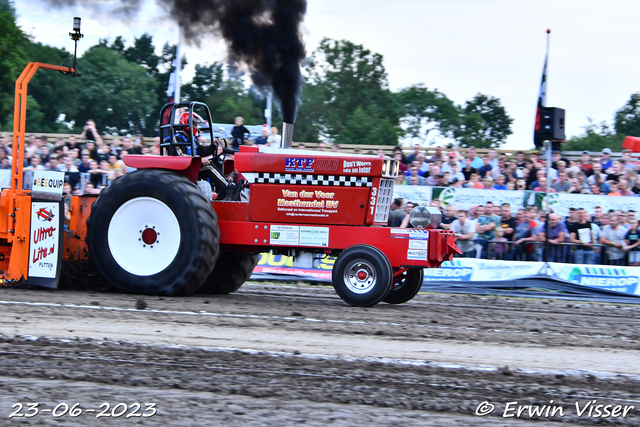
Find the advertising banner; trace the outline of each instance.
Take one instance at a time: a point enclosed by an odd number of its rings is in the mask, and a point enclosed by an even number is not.
[[[580,285],[606,290],[631,294],[640,295],[640,267],[594,266],[553,263],[549,263],[550,268],[546,274]]]
[[[584,265],[553,263],[504,261],[467,258],[457,258],[452,261],[444,262],[440,268],[424,269],[425,290],[429,289],[429,282],[454,282],[458,283],[489,282],[507,282],[544,275],[587,287],[633,295],[640,295],[640,267],[588,266]],[[253,273],[295,276],[304,280],[331,281],[331,274],[335,258],[315,256],[298,263],[291,257],[263,253]]]
[[[640,211],[640,197],[629,197],[598,195],[559,193],[553,193],[549,195],[549,206],[554,212],[563,216],[567,216],[570,208],[583,208],[592,216],[595,212],[595,207],[599,205],[604,213],[612,209],[627,212],[631,210],[638,212]],[[543,207],[544,193],[535,193],[535,203],[541,208]]]
[[[402,198],[404,202],[411,202],[416,203],[419,205],[429,204],[432,199],[432,192],[433,188],[429,186],[403,185],[394,185],[393,198]]]
[[[60,249],[60,202],[46,202],[32,201],[31,216],[30,247],[28,273],[29,278],[36,278],[55,279],[57,275]]]
[[[514,213],[524,205],[525,192],[521,191],[495,190],[485,190],[461,188],[439,188],[433,188],[433,198],[438,198],[442,206],[453,205],[458,209],[468,210],[475,205],[484,205],[488,202],[491,202],[495,205],[501,205],[507,203],[511,205],[511,209]]]
[[[544,272],[544,262],[523,262],[491,260],[483,260],[471,258],[457,258],[452,261],[445,261],[440,268],[424,269],[425,281],[457,281],[510,281],[538,275]]]

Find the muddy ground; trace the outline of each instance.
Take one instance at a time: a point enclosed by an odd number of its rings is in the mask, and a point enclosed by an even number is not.
[[[331,288],[247,283],[236,293],[228,296],[142,297],[95,291],[0,289],[0,425],[122,425],[327,426],[503,426],[576,424],[640,425],[640,307],[547,300],[443,295],[422,293],[408,304],[355,308],[344,305]],[[19,416],[36,412],[26,404],[37,403],[38,414],[32,417]],[[64,409],[78,403],[73,417]]]

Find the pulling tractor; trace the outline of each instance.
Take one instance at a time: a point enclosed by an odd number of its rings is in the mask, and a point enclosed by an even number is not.
[[[13,165],[11,187],[2,191],[0,231],[0,276],[6,285],[20,281],[36,285],[55,286],[60,274],[61,259],[78,260],[90,258],[106,281],[121,292],[152,295],[187,295],[194,292],[224,294],[234,292],[249,278],[262,252],[296,256],[302,251],[337,256],[332,273],[333,286],[340,297],[351,306],[371,306],[383,301],[395,304],[407,302],[417,294],[423,282],[423,268],[438,267],[458,253],[453,232],[435,229],[440,220],[440,211],[422,206],[413,210],[410,221],[414,228],[386,228],[398,164],[392,158],[290,149],[293,125],[286,124],[281,147],[241,146],[238,151],[231,150],[204,125],[213,122],[207,105],[198,102],[166,104],[161,113],[161,156],[123,155],[124,164],[136,170],[114,181],[98,195],[72,196],[68,232],[62,232],[62,172],[36,172],[32,191],[23,189],[24,132],[27,82],[39,67],[69,72],[67,68],[31,63],[16,82],[16,110],[13,139]],[[236,183],[226,177],[234,169],[243,177]],[[209,136],[210,144],[202,144],[200,132]]]

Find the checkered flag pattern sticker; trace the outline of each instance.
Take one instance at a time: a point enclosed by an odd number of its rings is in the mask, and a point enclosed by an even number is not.
[[[304,185],[338,186],[349,187],[372,187],[373,181],[371,177],[346,176],[324,175],[283,174],[279,173],[257,173],[255,183],[283,184]]]

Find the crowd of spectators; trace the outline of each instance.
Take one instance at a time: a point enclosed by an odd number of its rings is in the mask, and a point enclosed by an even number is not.
[[[429,204],[443,212],[440,228],[454,231],[457,245],[462,252],[460,257],[509,260],[561,262],[583,264],[599,264],[640,266],[640,231],[638,225],[637,213],[633,210],[626,212],[611,210],[605,213],[598,205],[593,216],[582,208],[571,208],[566,219],[552,212],[548,213],[534,205],[520,208],[512,216],[512,207],[506,203],[500,206],[488,202],[484,205],[476,205],[467,210],[457,209],[453,204],[442,208],[437,198]],[[391,205],[391,210],[388,226],[410,228],[410,213],[416,207],[415,203],[396,198]],[[545,252],[548,231],[548,245]]]
[[[589,151],[583,151],[580,160],[574,160],[563,157],[560,151],[553,151],[550,176],[547,176],[546,165],[535,151],[528,156],[519,150],[513,159],[490,148],[488,155],[478,156],[476,148],[470,147],[464,157],[455,146],[446,151],[437,146],[433,155],[428,157],[419,144],[415,146],[412,155],[405,156],[401,147],[394,148],[393,157],[401,162],[400,172],[395,185],[427,185],[432,186],[500,190],[529,190],[545,192],[549,182],[550,192],[582,194],[597,194],[615,196],[637,196],[640,192],[639,164],[631,157],[631,150],[623,150],[621,158],[613,160],[611,149],[607,148],[593,157]]]
[[[45,136],[28,135],[25,142],[24,161],[23,169],[26,178],[31,177],[34,170],[60,171],[65,173],[65,193],[73,195],[98,194],[114,180],[128,173],[129,169],[122,161],[122,154],[159,155],[159,138],[156,138],[152,146],[144,146],[142,134],[134,137],[129,136],[111,139],[109,144],[105,143],[97,130],[93,121],[88,120],[82,132],[78,137],[70,136],[66,139],[61,137],[51,141]],[[13,163],[11,143],[5,135],[0,135],[0,169],[10,169]],[[29,184],[31,180],[25,179],[25,185]]]

